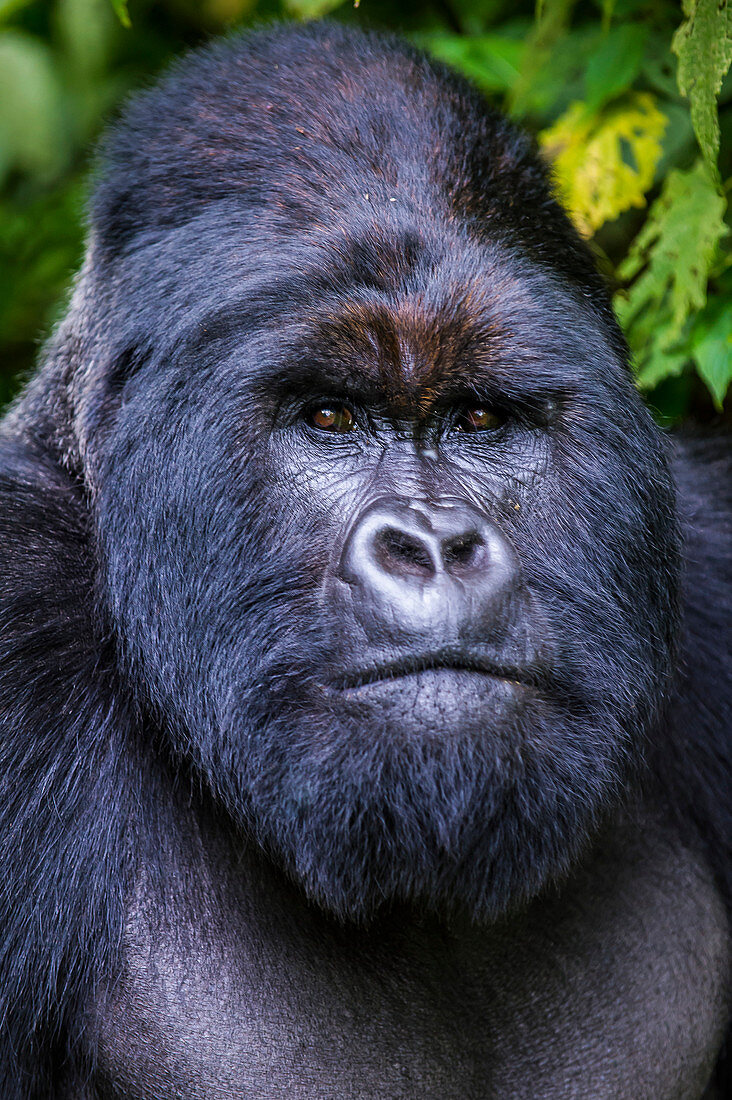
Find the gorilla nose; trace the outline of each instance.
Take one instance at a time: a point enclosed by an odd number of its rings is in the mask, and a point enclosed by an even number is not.
[[[355,539],[363,569],[371,575],[371,582],[377,584],[396,578],[404,584],[416,585],[434,583],[444,573],[467,578],[471,572],[478,574],[485,559],[485,539],[477,529],[464,530],[441,537],[442,533],[429,528],[421,530],[413,524],[400,522],[397,517],[380,517],[375,525],[364,525],[365,540]]]
[[[339,574],[352,588],[355,609],[364,626],[383,632],[399,631],[459,635],[473,632],[470,627],[478,627],[496,610],[516,575],[515,558],[509,545],[494,525],[476,510],[462,502],[443,501],[437,504],[403,502],[377,503],[364,512],[351,531],[344,547]]]

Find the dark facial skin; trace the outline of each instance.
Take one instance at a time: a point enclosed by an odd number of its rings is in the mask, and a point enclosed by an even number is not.
[[[668,669],[673,591],[659,585],[659,555],[674,569],[668,473],[656,433],[600,327],[578,299],[550,276],[500,250],[458,239],[439,248],[412,234],[411,267],[376,291],[345,267],[343,295],[314,298],[305,248],[297,247],[303,285],[288,265],[290,244],[283,240],[278,265],[289,317],[261,324],[243,340],[235,303],[206,317],[207,288],[197,284],[201,320],[170,323],[175,355],[164,347],[128,382],[121,407],[100,444],[99,527],[113,609],[138,681],[150,685],[178,742],[222,793],[231,812],[320,904],[343,916],[364,920],[389,898],[492,916],[535,891],[573,859],[628,773]],[[219,268],[237,270],[235,242],[218,243]],[[176,472],[161,514],[156,485],[171,468]],[[606,408],[623,394],[623,423],[608,422]],[[133,558],[124,549],[123,528],[140,549]],[[194,376],[198,400],[180,406]]]

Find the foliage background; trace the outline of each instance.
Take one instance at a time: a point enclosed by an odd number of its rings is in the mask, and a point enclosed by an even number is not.
[[[171,56],[231,27],[283,18],[330,17],[399,30],[472,78],[491,100],[533,131],[555,169],[558,190],[614,289],[616,306],[633,351],[638,381],[663,422],[686,416],[732,421],[732,402],[726,395],[732,379],[732,243],[727,221],[732,169],[732,0],[639,0],[538,0],[461,0],[163,0],[37,0],[0,0],[0,403],[8,399],[32,367],[39,344],[61,312],[83,249],[83,223],[89,164],[100,127],[131,89],[149,82]]]

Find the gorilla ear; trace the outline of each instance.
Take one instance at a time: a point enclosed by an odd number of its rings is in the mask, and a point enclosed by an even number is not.
[[[128,386],[149,360],[151,353],[149,346],[128,339],[116,342],[111,341],[101,348],[91,345],[75,346],[75,341],[68,341],[69,347],[58,349],[62,365],[60,384],[67,390],[62,399],[70,404],[72,422],[70,429],[80,456],[80,463],[87,481],[95,482],[94,470],[99,452],[115,423],[119,410],[125,401]]]
[[[125,389],[131,378],[135,376],[145,361],[146,356],[137,344],[124,348],[115,356],[105,374],[107,395],[109,403],[117,405],[122,404]]]

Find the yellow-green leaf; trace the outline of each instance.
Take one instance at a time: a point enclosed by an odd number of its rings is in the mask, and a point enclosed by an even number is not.
[[[128,5],[127,0],[111,0],[112,7],[120,23],[126,28],[131,28],[131,21],[128,10]]]
[[[295,17],[304,20],[317,19],[334,10],[342,4],[345,0],[284,0],[283,5],[286,12]]]
[[[602,23],[604,29],[608,29],[610,26],[614,12],[615,6],[615,0],[602,0],[601,6],[602,8]]]
[[[642,207],[645,203],[645,195],[653,183],[656,167],[662,153],[662,139],[667,119],[656,106],[654,98],[646,93],[637,93],[594,114],[584,104],[575,103],[539,138],[544,150],[552,160],[560,195],[581,232],[589,237],[603,224],[631,207]]]
[[[678,58],[677,82],[680,90],[690,101],[692,121],[700,148],[711,169],[715,172],[720,140],[720,132],[716,101],[724,78],[732,62],[732,4],[727,0],[683,0],[682,7],[686,18],[674,35],[671,48]]]

